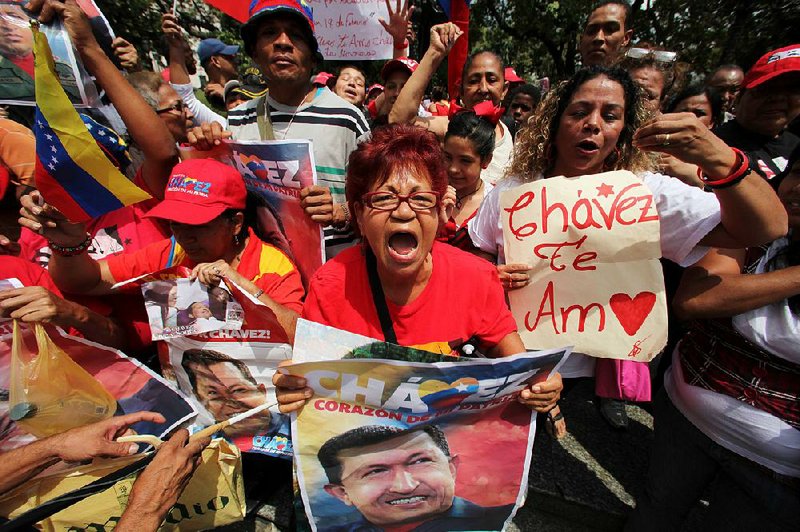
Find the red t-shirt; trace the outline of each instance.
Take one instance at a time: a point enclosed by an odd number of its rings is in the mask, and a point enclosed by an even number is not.
[[[260,240],[250,229],[249,239],[236,270],[240,274],[253,282],[276,302],[299,313],[302,309],[302,300],[304,292],[299,272],[289,258],[279,249]],[[109,256],[105,260],[115,281],[120,282],[175,266],[184,266],[192,269],[196,265],[186,254],[173,237],[152,244],[136,252]]]
[[[16,278],[25,286],[42,286],[59,297],[63,297],[61,292],[56,285],[46,270],[21,258],[6,255],[0,256],[0,279]]]
[[[506,304],[504,293],[494,266],[485,260],[437,241],[432,248],[433,270],[427,285],[416,299],[408,305],[398,306],[387,300],[387,305],[399,344],[447,355],[473,337],[477,338],[482,348],[491,348],[517,329],[512,315]],[[365,260],[360,245],[346,250],[322,266],[312,278],[303,311],[303,318],[319,323],[380,340],[384,339],[368,280]]]

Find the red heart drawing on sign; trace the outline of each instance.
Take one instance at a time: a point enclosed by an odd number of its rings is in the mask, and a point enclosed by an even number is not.
[[[651,292],[642,292],[631,298],[628,294],[620,293],[612,295],[609,302],[612,310],[625,331],[629,336],[633,336],[639,329],[653,308],[656,301],[656,295]]]

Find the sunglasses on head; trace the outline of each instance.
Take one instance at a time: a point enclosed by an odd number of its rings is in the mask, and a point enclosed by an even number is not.
[[[665,63],[671,63],[675,61],[678,53],[670,51],[659,51],[643,48],[632,48],[627,51],[625,55],[633,59],[643,59],[651,56],[655,61]]]

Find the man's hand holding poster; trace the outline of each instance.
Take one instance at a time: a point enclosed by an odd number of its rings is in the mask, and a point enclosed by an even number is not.
[[[508,292],[511,308],[526,348],[541,349],[573,344],[575,351],[597,357],[648,361],[661,351],[666,343],[667,315],[663,276],[659,260],[661,256],[659,220],[652,194],[642,180],[626,170],[571,178],[558,177],[533,182],[502,193],[500,203],[507,263],[523,263],[531,265],[530,282],[526,287]]]
[[[199,151],[185,148],[181,150],[181,158],[214,158],[235,167],[242,175],[248,190],[258,201],[255,210],[257,217],[254,229],[261,239],[283,251],[294,262],[301,274],[305,287],[312,274],[324,263],[324,250],[321,227],[307,216],[300,203],[300,191],[317,183],[316,172],[310,140],[275,141],[257,141],[223,142],[209,151]]]
[[[524,388],[546,378],[564,358],[566,350],[561,349],[494,360],[439,357],[447,362],[424,363],[393,360],[351,358],[386,352],[387,344],[353,336],[357,344],[344,360],[304,362],[287,366],[282,370],[305,377],[315,396],[297,413],[292,424],[296,463],[302,496],[311,527],[316,531],[380,530],[398,526],[422,527],[427,531],[473,530],[502,530],[518,507],[524,502],[535,427],[535,413],[517,401],[517,395]],[[317,337],[312,346],[330,336],[333,351],[341,356],[342,332],[300,320],[298,328]],[[298,359],[317,359],[321,357],[298,352]],[[390,346],[393,353],[406,348]]]

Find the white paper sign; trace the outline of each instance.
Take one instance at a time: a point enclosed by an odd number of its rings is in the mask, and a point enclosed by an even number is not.
[[[389,20],[385,0],[305,0],[313,9],[316,34],[322,55],[327,60],[380,60],[391,59],[393,52],[393,40],[379,22],[379,18]]]
[[[571,178],[558,177],[529,183],[503,193],[500,202],[507,263],[525,263],[531,265],[531,282],[527,287],[509,292],[511,308],[526,348],[543,349],[571,343],[577,352],[601,358],[648,361],[661,351],[666,343],[667,319],[664,283],[660,262],[660,225],[652,193],[641,179],[626,170]]]

